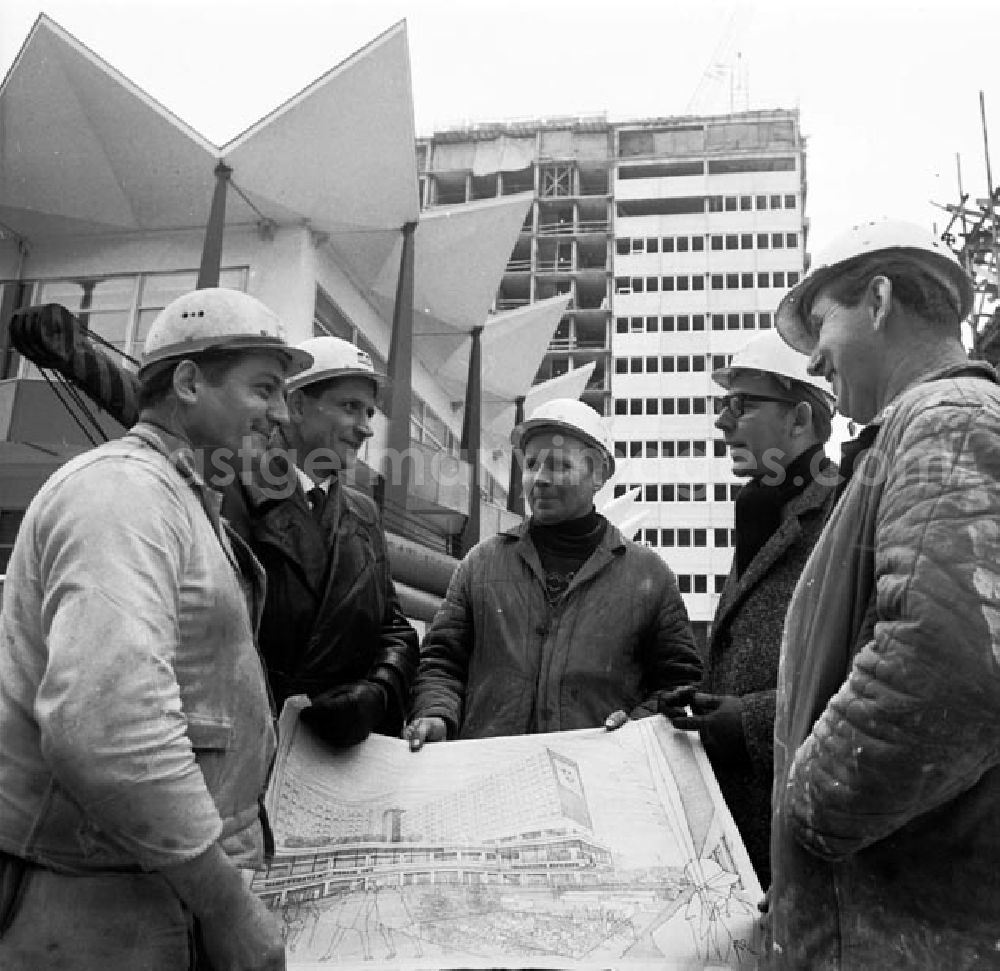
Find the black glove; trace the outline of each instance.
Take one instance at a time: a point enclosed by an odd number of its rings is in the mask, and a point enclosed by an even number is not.
[[[742,706],[739,698],[735,696],[709,694],[697,691],[693,685],[664,693],[658,700],[658,710],[668,718],[676,729],[699,731],[702,743],[713,764],[724,765],[749,764],[750,759],[743,730],[742,717]],[[693,714],[689,716],[683,709],[685,705],[689,705]]]
[[[313,698],[310,707],[303,709],[300,719],[331,745],[342,747],[358,744],[366,738],[385,716],[387,701],[385,689],[371,681],[362,680],[331,689]]]

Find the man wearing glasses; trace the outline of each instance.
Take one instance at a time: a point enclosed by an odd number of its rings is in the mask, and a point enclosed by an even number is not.
[[[660,708],[678,728],[698,731],[762,886],[770,884],[769,852],[776,679],[784,615],[801,572],[832,507],[838,469],[824,454],[823,445],[830,438],[833,398],[826,380],[807,374],[807,358],[787,346],[775,332],[767,332],[739,351],[728,366],[713,372],[713,379],[728,393],[717,399],[717,424],[730,451],[734,474],[748,479],[735,501],[735,553],[713,623],[704,678],[700,686],[679,689],[661,698]]]

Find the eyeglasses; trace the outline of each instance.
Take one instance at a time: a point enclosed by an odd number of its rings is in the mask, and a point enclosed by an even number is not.
[[[790,399],[773,396],[760,395],[740,392],[716,397],[714,401],[714,409],[717,417],[727,410],[732,417],[737,419],[744,416],[747,402],[763,402],[770,401],[794,404]]]

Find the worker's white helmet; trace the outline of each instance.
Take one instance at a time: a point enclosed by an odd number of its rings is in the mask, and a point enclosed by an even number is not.
[[[756,337],[733,355],[728,366],[714,370],[711,375],[714,381],[727,390],[732,389],[738,371],[758,372],[775,377],[784,386],[790,388],[792,383],[798,384],[808,391],[833,414],[835,397],[829,382],[824,378],[807,372],[808,357],[791,347],[775,331],[769,331]]]
[[[804,353],[811,353],[816,341],[807,326],[806,315],[817,290],[848,269],[853,261],[879,253],[901,253],[913,260],[940,284],[949,295],[961,320],[971,312],[973,301],[973,284],[957,258],[943,242],[921,226],[905,221],[882,219],[855,226],[840,236],[815,258],[808,273],[786,293],[779,304],[776,316],[776,328],[787,344]]]
[[[140,378],[153,366],[165,362],[218,350],[277,351],[287,360],[289,374],[307,368],[312,362],[311,354],[288,345],[284,336],[284,327],[279,317],[259,300],[240,291],[223,288],[205,288],[192,291],[177,298],[167,305],[153,321],[146,338],[139,371]]]
[[[610,433],[602,416],[592,407],[577,399],[562,398],[549,401],[535,409],[528,419],[515,426],[511,433],[511,441],[515,449],[522,449],[533,431],[545,429],[561,429],[597,448],[604,454],[609,468],[609,475],[613,474],[615,469],[614,451]]]
[[[376,372],[370,355],[355,344],[334,336],[320,336],[298,343],[297,348],[310,354],[314,362],[307,369],[296,374],[286,381],[286,388],[289,392],[306,386],[339,377],[359,376],[370,379],[377,389],[386,381],[385,376]]]

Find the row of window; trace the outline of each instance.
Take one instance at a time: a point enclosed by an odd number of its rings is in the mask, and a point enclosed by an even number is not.
[[[797,194],[758,194],[754,195],[716,195],[708,196],[708,212],[766,210],[788,209],[793,210],[797,207]]]
[[[635,541],[641,541],[651,546],[686,548],[691,547],[707,547],[709,530],[702,528],[665,528],[661,529],[645,528],[638,533]],[[727,528],[715,528],[711,530],[714,548],[729,548],[735,546],[735,529]]]
[[[696,274],[690,275],[633,277],[615,276],[615,294],[622,295],[662,292],[704,291],[707,278],[712,290],[733,289],[744,289],[785,288],[794,286],[799,280],[801,274],[797,271],[752,272],[752,271],[721,274]]]
[[[709,360],[720,359],[723,363],[712,363],[712,369],[725,366],[725,355],[654,355],[648,356],[616,357],[615,362],[615,374],[671,373],[702,372],[706,371]]]
[[[614,489],[615,496],[619,497],[636,488],[641,489],[637,500],[650,503],[665,502],[709,502],[709,495],[716,502],[734,501],[741,487],[740,483],[617,483]]]
[[[770,329],[773,324],[772,314],[768,312],[745,312],[741,313],[728,313],[681,315],[668,315],[620,316],[616,318],[615,329],[617,334],[671,332],[706,331],[706,317],[711,329],[717,331],[747,329]]]
[[[721,440],[648,440],[621,440],[615,442],[615,455],[621,458],[674,458],[707,457],[710,446],[714,457],[725,457],[727,453],[726,444]]]
[[[694,575],[678,574],[676,578],[678,584],[678,588],[681,593],[707,593],[707,584],[708,578],[704,575],[698,574]],[[726,579],[726,575],[714,575],[714,589],[716,594],[721,593]]]
[[[769,233],[712,234],[707,236],[657,237],[624,237],[616,239],[616,255],[649,254],[683,252],[692,251],[704,251],[706,238],[710,240],[710,248],[714,251],[731,250],[774,249],[797,248],[799,237],[797,232],[775,232]]]
[[[704,175],[706,171],[706,162],[701,159],[669,162],[652,162],[636,165],[620,165],[617,174],[619,179],[626,180],[633,179],[696,176]],[[796,159],[791,156],[773,156],[768,157],[725,159],[708,159],[707,164],[707,174],[743,174],[759,172],[795,171]]]
[[[644,398],[624,398],[616,399],[614,405],[614,414],[635,416],[660,414],[667,415],[702,415],[712,413],[715,398],[700,396],[695,397],[659,398],[654,397]]]

